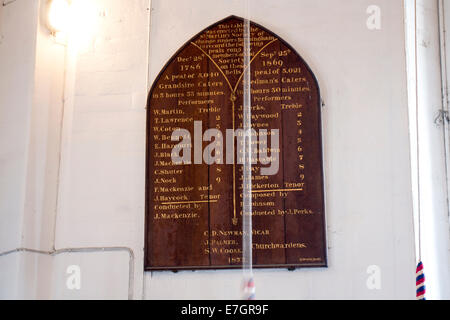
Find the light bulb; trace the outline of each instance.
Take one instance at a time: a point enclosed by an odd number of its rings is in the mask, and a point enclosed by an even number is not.
[[[60,32],[66,32],[69,26],[70,22],[70,5],[68,0],[51,0],[48,13],[48,24],[51,31],[55,33]]]

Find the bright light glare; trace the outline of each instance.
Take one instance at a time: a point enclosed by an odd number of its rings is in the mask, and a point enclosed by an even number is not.
[[[48,14],[48,18],[49,26],[53,32],[63,32],[67,31],[69,23],[70,17],[70,6],[67,0],[51,0],[50,6]]]
[[[91,0],[51,0],[48,15],[48,21],[49,27],[55,36],[70,42],[71,46],[83,51],[85,49],[92,43],[94,36],[98,18],[98,13]]]
[[[91,0],[72,0],[71,9],[69,34],[70,38],[78,48],[82,50],[92,41],[94,36],[96,32],[96,28],[98,17],[97,11],[93,4]]]

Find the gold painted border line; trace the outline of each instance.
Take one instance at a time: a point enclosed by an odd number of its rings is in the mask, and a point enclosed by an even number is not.
[[[191,41],[191,44],[200,50],[216,67],[222,75],[227,83],[231,91],[231,95],[230,99],[232,103],[232,111],[233,129],[234,132],[235,128],[235,109],[236,91],[239,85],[242,80],[245,73],[250,67],[252,63],[259,55],[265,49],[274,42],[279,40],[278,38],[274,38],[262,47],[255,55],[250,61],[248,65],[244,67],[242,72],[234,88],[234,90],[228,78],[220,67],[210,55],[193,41]],[[232,221],[234,225],[237,225],[236,206],[236,166],[233,160],[233,217]],[[262,192],[285,191],[303,191],[303,189],[285,189],[281,190],[262,191],[256,190],[251,192],[254,193]],[[183,203],[202,203],[200,202],[180,202]],[[162,203],[165,204],[181,204],[179,203]],[[213,202],[218,202],[216,201],[210,201]]]
[[[198,48],[201,52],[205,54],[209,59],[218,69],[221,73],[225,79],[230,88],[231,91],[234,92],[231,84],[229,81],[229,80],[223,71],[218,65],[212,58],[209,54],[205,52],[202,48],[195,43],[193,42],[191,42],[191,44]]]
[[[296,188],[298,189],[279,189],[263,190],[252,190],[252,193],[256,193],[271,192],[289,192],[298,191],[302,191],[305,189],[301,188]]]
[[[239,78],[233,91],[234,92],[236,92],[238,86],[244,75],[246,70],[250,67],[255,58],[258,57],[259,54],[271,44],[278,40],[279,39],[275,38],[261,48],[250,61],[249,64],[250,65],[245,66],[245,67]]]
[[[219,201],[217,200],[204,200],[202,201],[190,201],[174,202],[166,202],[160,203],[164,205],[171,204],[183,204],[200,203],[215,203]]]

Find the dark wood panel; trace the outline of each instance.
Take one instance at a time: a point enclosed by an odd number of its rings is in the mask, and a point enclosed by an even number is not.
[[[211,269],[240,268],[242,263],[242,166],[238,161],[240,156],[237,139],[233,143],[235,153],[231,162],[226,160],[231,148],[227,144],[227,129],[233,130],[242,129],[243,107],[243,19],[232,16],[206,29],[185,44],[172,58],[163,69],[152,86],[148,100],[147,126],[145,270]],[[327,265],[321,130],[321,117],[319,88],[314,74],[295,50],[276,35],[259,25],[251,23],[251,90],[253,138],[258,147],[254,156],[258,160],[253,166],[252,178],[253,234],[253,267],[323,267]],[[208,165],[200,156],[195,162],[194,151],[200,149],[202,156],[210,142],[217,142],[222,160]],[[173,147],[183,142],[183,155],[191,153],[190,163],[179,164],[172,162]],[[175,129],[185,129],[185,142],[172,141],[171,136]],[[207,141],[201,137],[209,129],[217,129],[222,133]],[[275,163],[278,157],[278,169],[269,175],[263,175],[260,170]],[[263,164],[259,161],[266,151],[272,159],[272,164]],[[201,126],[199,142],[195,137],[195,122]],[[277,129],[279,148],[271,143]],[[211,156],[220,155],[212,151]]]

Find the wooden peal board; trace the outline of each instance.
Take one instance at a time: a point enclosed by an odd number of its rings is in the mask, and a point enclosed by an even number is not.
[[[147,126],[145,270],[179,270],[240,268],[242,264],[242,168],[239,147],[239,131],[234,131],[238,137],[227,147],[227,130],[242,128],[243,79],[243,19],[232,16],[211,26],[186,43],[172,58],[163,69],[152,86],[148,100]],[[252,178],[253,236],[253,267],[327,267],[321,131],[321,110],[319,88],[314,74],[295,50],[275,34],[252,22],[251,27],[251,100],[253,139],[257,148],[252,155],[258,161],[253,164]],[[209,140],[201,136],[210,128],[216,128],[222,133]],[[216,162],[207,165],[201,156],[204,152],[215,157]],[[171,161],[174,152],[187,161],[181,164]],[[172,133],[177,129],[185,129],[183,135],[172,141]],[[206,147],[212,142],[216,142],[214,152]],[[273,166],[269,174],[260,170]],[[183,150],[175,152],[177,144]]]

